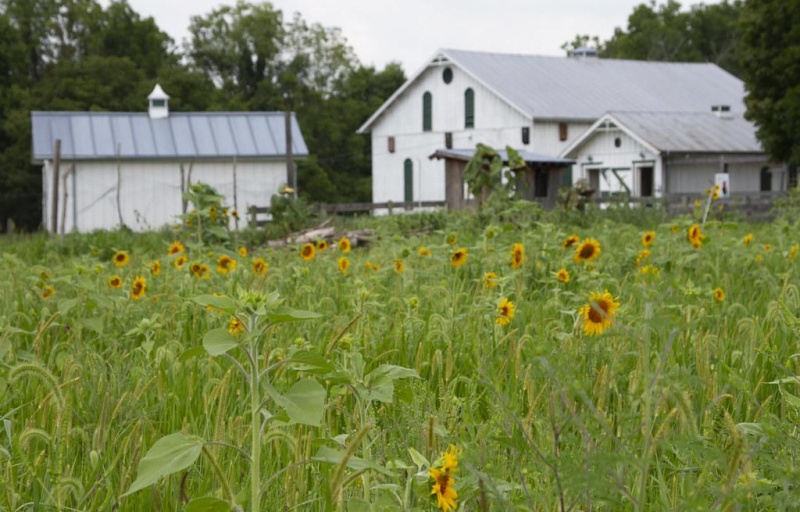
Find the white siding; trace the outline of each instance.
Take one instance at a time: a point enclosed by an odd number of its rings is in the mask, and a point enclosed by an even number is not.
[[[534,124],[534,132],[532,136],[533,143],[530,149],[533,152],[550,156],[558,156],[568,146],[585,133],[587,129],[591,127],[592,122],[584,122],[564,121],[567,125],[567,138],[564,142],[560,140],[559,126],[562,122],[549,120],[536,120]]]
[[[720,155],[702,156],[680,154],[670,156],[668,164],[668,189],[670,193],[701,193],[714,184],[714,174],[723,172],[727,161],[727,170],[730,176],[730,193],[755,192],[760,191],[760,174],[761,168],[770,165],[766,157],[755,157],[747,158],[745,162],[736,162],[737,156]],[[772,173],[772,191],[784,190],[784,182],[783,169],[773,165],[770,169]]]

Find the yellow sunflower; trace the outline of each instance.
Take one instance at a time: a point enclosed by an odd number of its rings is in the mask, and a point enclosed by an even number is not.
[[[575,244],[580,242],[580,238],[578,236],[574,235],[569,235],[562,243],[562,247],[565,249],[572,247]]]
[[[648,231],[643,234],[641,241],[642,246],[646,247],[651,246],[656,236],[655,231]]]
[[[601,250],[598,241],[593,239],[585,239],[576,249],[573,258],[577,263],[591,261],[597,258]]]
[[[344,275],[347,274],[348,268],[349,270],[350,263],[349,259],[343,256],[341,256],[338,260],[337,267],[340,272]]]
[[[125,251],[117,251],[113,257],[113,262],[116,267],[123,267],[128,264],[130,259],[129,254]]]
[[[217,260],[217,267],[216,271],[219,273],[224,274],[235,271],[237,264],[236,260],[226,255],[221,255]]]
[[[635,259],[635,265],[638,266],[645,260],[651,256],[651,251],[648,249],[642,249],[637,255]]]
[[[185,252],[185,248],[183,244],[182,243],[178,241],[174,241],[170,246],[167,252],[169,256],[170,255],[181,254]]]
[[[772,247],[770,243],[765,243],[763,249],[764,247],[764,251],[770,251]]]
[[[188,260],[188,258],[184,255],[180,255],[182,256],[179,256],[174,260],[173,265],[175,269],[179,270],[185,265]]]
[[[155,276],[159,275],[161,272],[161,262],[158,260],[156,260],[151,263],[150,270],[151,274]]]
[[[327,240],[319,240],[316,245],[316,249],[321,252],[322,252],[326,251],[329,247]]]
[[[524,245],[520,243],[515,243],[511,251],[511,260],[510,264],[513,269],[518,269],[522,264],[524,260]]]
[[[433,255],[432,254],[431,250],[421,245],[418,249],[418,256],[421,257],[430,257]]]
[[[109,286],[113,288],[118,289],[122,287],[123,283],[122,279],[118,276],[117,275],[113,275],[107,281]]]
[[[442,458],[443,461],[441,469],[446,473],[453,473],[458,471],[457,467],[459,462],[459,457],[461,453],[461,450],[457,449],[455,445],[450,444],[447,452],[443,453]]]
[[[137,276],[132,284],[130,297],[135,300],[137,300],[143,297],[145,293],[146,289],[146,281],[143,277]]]
[[[569,282],[570,278],[569,272],[564,268],[560,268],[556,273],[556,279],[561,282],[565,284]]]
[[[302,246],[300,251],[300,255],[304,261],[310,261],[315,258],[316,252],[314,244],[310,243],[307,243]]]
[[[743,245],[747,246],[752,242],[753,238],[753,233],[751,232],[744,236],[742,240]]]
[[[714,298],[716,301],[720,302],[724,301],[726,297],[724,291],[721,287],[718,287],[714,289],[713,294]]]
[[[263,275],[267,273],[269,267],[266,261],[262,258],[256,258],[252,263],[253,273],[259,275]]]
[[[54,287],[51,285],[45,285],[42,290],[41,297],[46,300],[47,300],[54,296],[56,292]]]
[[[397,258],[394,263],[394,269],[396,273],[403,273],[405,270],[405,266],[403,260],[399,258]]]
[[[498,277],[496,273],[490,271],[483,274],[483,286],[488,289],[497,287],[497,279]]]
[[[338,242],[338,247],[341,252],[345,253],[349,253],[351,250],[351,243],[348,237],[342,237]]]
[[[239,247],[238,251],[237,251],[240,257],[245,258],[248,256],[248,251],[247,247],[241,246],[243,247]]]
[[[612,321],[615,315],[615,311],[620,305],[609,292],[605,291],[603,293],[597,292],[590,292],[589,303],[580,308],[579,313],[583,318],[584,329],[584,333],[588,335],[598,335],[603,333],[606,329],[610,328]]]
[[[457,242],[457,238],[455,234],[451,233],[449,234],[448,234],[446,238],[446,242],[447,244],[452,246],[456,244]]]
[[[687,232],[687,238],[692,245],[696,248],[700,248],[705,237],[702,233],[701,226],[697,224],[692,224],[689,228]]]
[[[437,507],[443,510],[443,512],[448,512],[455,509],[457,505],[456,502],[458,496],[456,491],[453,487],[455,480],[450,474],[439,468],[432,468],[428,471],[430,476],[434,481],[430,495],[436,495],[437,503]]]
[[[228,332],[232,335],[236,335],[244,332],[244,327],[237,317],[233,316],[230,320],[228,324]]]
[[[450,257],[450,262],[453,267],[459,267],[465,263],[467,259],[467,249],[462,247],[453,252]]]
[[[497,312],[497,316],[494,322],[501,326],[505,326],[509,324],[514,317],[515,313],[515,307],[513,303],[506,298],[502,298],[498,304]]]
[[[792,262],[794,261],[800,248],[797,244],[795,244],[790,247],[789,254],[789,261]]]

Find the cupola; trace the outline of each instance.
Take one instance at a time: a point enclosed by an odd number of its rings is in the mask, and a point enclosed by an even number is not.
[[[148,111],[150,119],[162,119],[167,118],[169,113],[168,104],[169,97],[160,86],[159,84],[156,84],[152,92],[148,96],[149,104]]]

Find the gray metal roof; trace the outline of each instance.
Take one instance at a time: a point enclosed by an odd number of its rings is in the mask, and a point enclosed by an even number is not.
[[[615,120],[638,137],[660,151],[683,152],[722,152],[761,153],[763,150],[755,135],[756,131],[755,126],[744,118],[741,114],[734,114],[728,118],[718,116],[712,112],[704,113],[627,112],[609,112],[609,118]]]
[[[403,85],[358,131],[364,133],[413,82],[430,66],[440,66],[442,61],[449,62],[483,84],[529,119],[595,120],[610,110],[678,112],[708,112],[712,105],[729,104],[733,113],[745,112],[743,100],[745,93],[744,82],[712,63],[678,63],[589,58],[576,58],[480,52],[445,49],[437,52],[432,59]]]
[[[517,151],[527,164],[532,165],[540,164],[563,165],[571,165],[575,163],[575,160],[542,155],[519,149]],[[446,158],[465,161],[469,161],[475,153],[476,149],[462,149],[439,149],[430,156],[430,158]],[[507,150],[504,149],[500,150],[496,150],[498,154],[504,162],[508,162]]]
[[[81,160],[115,159],[119,147],[119,157],[125,159],[228,158],[260,158],[281,157],[286,153],[284,112],[172,113],[165,119],[151,119],[147,113],[79,112],[35,112],[31,112],[34,162],[53,158],[55,139],[61,139],[61,159]],[[292,114],[292,153],[299,157],[308,156],[308,150],[296,119]]]

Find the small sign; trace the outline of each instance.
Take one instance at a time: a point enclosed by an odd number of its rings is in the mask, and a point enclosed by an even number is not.
[[[715,187],[719,187],[719,193],[721,198],[729,197],[731,192],[730,189],[730,175],[726,173],[716,173],[714,180]]]

